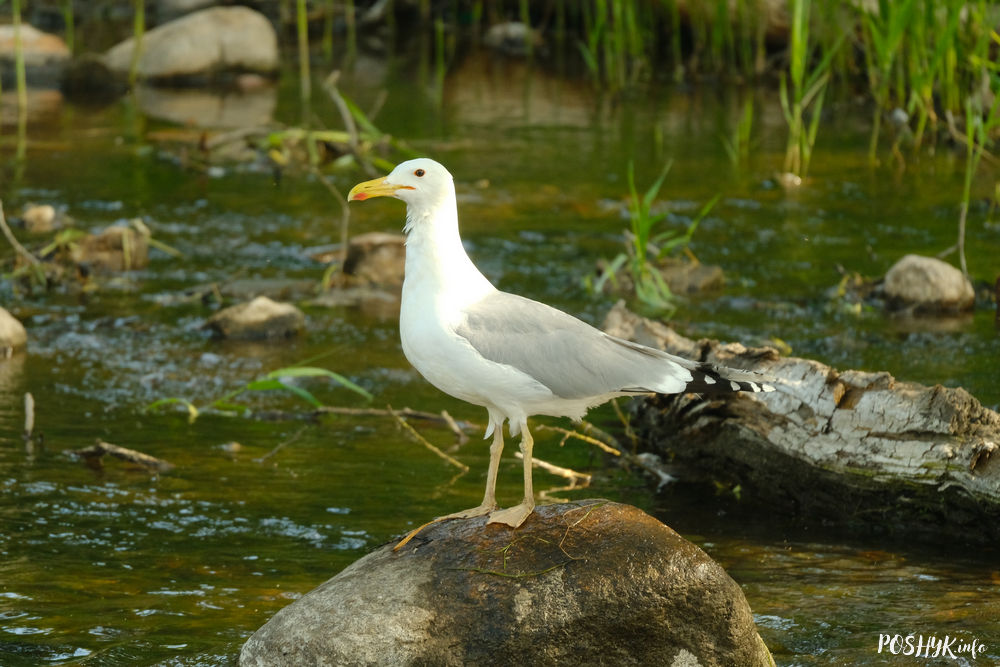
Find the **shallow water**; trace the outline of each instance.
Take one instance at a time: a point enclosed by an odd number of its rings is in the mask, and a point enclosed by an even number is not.
[[[140,215],[158,238],[185,253],[179,260],[153,250],[151,265],[85,295],[68,290],[26,296],[3,284],[3,303],[29,328],[29,350],[0,365],[0,664],[232,664],[244,639],[275,612],[376,546],[434,516],[479,502],[488,452],[476,433],[455,455],[472,470],[463,475],[411,440],[387,417],[326,416],[321,422],[268,421],[206,413],[190,424],[182,411],[147,414],[143,408],[160,397],[181,396],[202,406],[270,370],[306,361],[343,373],[376,396],[372,405],[449,412],[458,419],[482,423],[486,415],[438,393],[418,377],[400,354],[394,310],[307,306],[308,335],[276,346],[213,342],[200,326],[214,309],[184,295],[203,284],[232,278],[319,280],[323,269],[309,253],[336,240],[339,207],[313,179],[234,169],[215,177],[181,169],[142,134],[169,126],[141,116],[126,101],[100,109],[66,103],[55,121],[31,126],[26,161],[14,164],[8,127],[3,142],[3,201],[9,216],[28,201],[53,203],[91,229]],[[357,70],[342,85],[365,108],[384,86],[389,93],[378,126],[446,164],[457,177],[464,236],[473,258],[500,287],[552,303],[598,324],[614,298],[586,294],[580,278],[619,249],[626,164],[634,158],[639,184],[649,183],[667,158],[675,161],[665,189],[679,226],[716,192],[724,197],[697,231],[691,248],[703,262],[722,265],[729,279],[724,290],[683,301],[672,322],[682,333],[758,344],[780,337],[797,354],[847,369],[889,370],[897,379],[964,387],[991,407],[1000,403],[994,314],[985,308],[945,330],[893,320],[870,308],[854,311],[825,296],[844,270],[877,277],[907,251],[933,255],[953,243],[961,185],[961,158],[946,148],[911,159],[905,171],[867,164],[866,110],[839,105],[823,126],[807,187],[787,193],[772,178],[781,165],[784,135],[774,92],[758,94],[757,150],[742,170],[729,164],[719,139],[739,114],[738,100],[709,91],[655,91],[618,105],[595,99],[585,85],[547,73],[470,57],[451,71],[438,105],[432,84],[404,66]],[[539,432],[535,454],[556,464],[596,473],[592,488],[556,494],[567,498],[602,496],[639,505],[705,548],[744,588],[765,639],[781,665],[902,661],[877,653],[879,634],[953,635],[987,644],[986,655],[966,665],[1000,660],[1000,580],[995,552],[854,537],[800,520],[773,517],[678,487],[661,494],[584,446]],[[157,476],[115,460],[95,472],[67,453],[99,438],[161,457],[177,467]],[[968,260],[974,278],[994,279],[1000,229],[977,203],[970,218]],[[398,202],[378,201],[352,207],[352,232],[400,230],[403,212]],[[32,392],[44,445],[27,454],[21,439],[23,393]],[[365,407],[362,398],[320,380],[305,385],[329,406]],[[519,497],[519,463],[511,457],[503,462],[499,490],[502,503]],[[246,396],[254,409],[305,411],[305,405],[286,395]],[[298,121],[293,78],[284,78],[276,114],[289,124]],[[455,437],[441,426],[416,424],[427,438],[448,449]],[[335,127],[335,113],[318,99],[316,113]],[[593,419],[611,429],[615,416],[605,407]],[[362,177],[356,174],[332,177],[343,190]],[[561,486],[561,480],[537,473],[536,486]],[[987,194],[991,175],[983,175],[976,192]]]

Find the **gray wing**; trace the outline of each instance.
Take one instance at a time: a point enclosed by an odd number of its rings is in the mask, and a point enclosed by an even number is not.
[[[466,339],[480,355],[492,361],[512,366],[533,377],[561,398],[574,399],[599,396],[614,392],[645,393],[653,392],[670,393],[685,391],[691,383],[704,373],[699,372],[700,364],[610,336],[572,316],[541,303],[498,290],[465,310],[465,318],[455,332]]]

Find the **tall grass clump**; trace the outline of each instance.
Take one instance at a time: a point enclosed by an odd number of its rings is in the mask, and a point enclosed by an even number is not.
[[[145,16],[145,0],[133,0],[133,6],[134,10],[133,19],[133,47],[128,79],[130,87],[134,89],[138,76],[139,65],[142,54],[143,46],[143,39],[146,27]]]
[[[16,89],[19,118],[27,113],[27,97],[26,74],[21,28],[22,24],[21,15],[21,0],[12,0],[12,21],[14,28],[15,74],[16,82]]]
[[[751,95],[746,96],[739,119],[733,128],[729,136],[724,135],[721,137],[723,147],[732,164],[736,167],[745,166],[749,159],[754,115],[754,101]]]
[[[674,229],[658,229],[669,216],[669,210],[654,212],[654,204],[673,163],[668,161],[654,182],[641,195],[635,183],[634,163],[630,162],[627,169],[629,229],[626,234],[626,249],[610,261],[599,278],[585,281],[593,292],[601,292],[608,282],[617,283],[619,273],[624,272],[633,284],[636,297],[646,307],[658,313],[672,313],[676,308],[676,298],[659,269],[658,261],[678,251],[686,251],[690,254],[688,246],[699,223],[708,213],[718,200],[719,195],[712,199],[682,231]]]
[[[647,5],[641,3],[612,0],[592,0],[581,3],[579,10],[581,15],[584,38],[578,42],[578,49],[595,82],[615,92],[628,88],[642,79],[648,74],[651,64],[650,57],[653,17]]]
[[[904,82],[901,76],[894,76],[897,63],[901,62],[900,53],[908,29],[916,15],[916,0],[880,0],[877,13],[868,11],[863,17],[864,53],[870,92],[874,99],[875,107],[872,124],[872,132],[869,147],[869,160],[875,161],[883,113],[890,108],[892,86],[896,83],[896,101],[902,100]]]
[[[968,214],[971,197],[972,182],[988,145],[992,143],[993,134],[1000,128],[1000,93],[993,97],[993,103],[985,113],[975,107],[975,103],[971,98],[966,100],[966,156],[963,187],[963,196],[960,208],[957,241],[953,249],[958,251],[961,271],[968,277],[968,270],[965,253],[965,240]]]
[[[830,65],[833,57],[842,44],[844,37],[839,37],[833,46],[829,47],[817,63],[809,39],[810,0],[792,0],[792,10],[791,35],[789,51],[789,72],[780,74],[780,99],[783,113],[789,129],[784,166],[784,171],[802,179],[807,174],[816,137],[825,94],[830,76]],[[811,111],[811,117],[807,125],[805,114],[807,110]]]
[[[303,109],[303,114],[305,118],[311,99],[311,78],[308,29],[308,15],[305,0],[296,0],[296,18],[298,57],[300,85],[300,99]]]

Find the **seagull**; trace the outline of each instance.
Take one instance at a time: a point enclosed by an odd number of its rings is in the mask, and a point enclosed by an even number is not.
[[[476,267],[464,249],[460,233],[453,176],[440,164],[424,157],[399,163],[389,175],[360,183],[349,191],[348,201],[362,201],[377,197],[393,197],[406,203],[405,273],[400,312],[400,336],[404,355],[425,379],[448,395],[485,408],[489,414],[485,438],[493,437],[484,497],[481,505],[434,520],[488,516],[487,522],[519,527],[535,508],[532,486],[532,439],[526,420],[533,415],[546,415],[580,420],[589,409],[616,397],[657,393],[664,394],[774,391],[754,373],[693,361],[606,334],[573,316],[542,303],[497,289]],[[511,437],[521,435],[520,447],[523,457],[524,497],[520,505],[498,510],[495,487],[504,442],[503,429],[506,420]]]

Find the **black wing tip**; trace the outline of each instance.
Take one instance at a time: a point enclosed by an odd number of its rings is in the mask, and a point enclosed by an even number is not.
[[[728,378],[721,374],[719,369],[708,363],[700,363],[697,368],[691,371],[692,380],[687,383],[684,391],[688,393],[729,393],[738,392],[765,393],[775,391],[775,387],[769,383],[747,380],[737,380]],[[749,371],[741,371],[741,373],[749,373]]]

